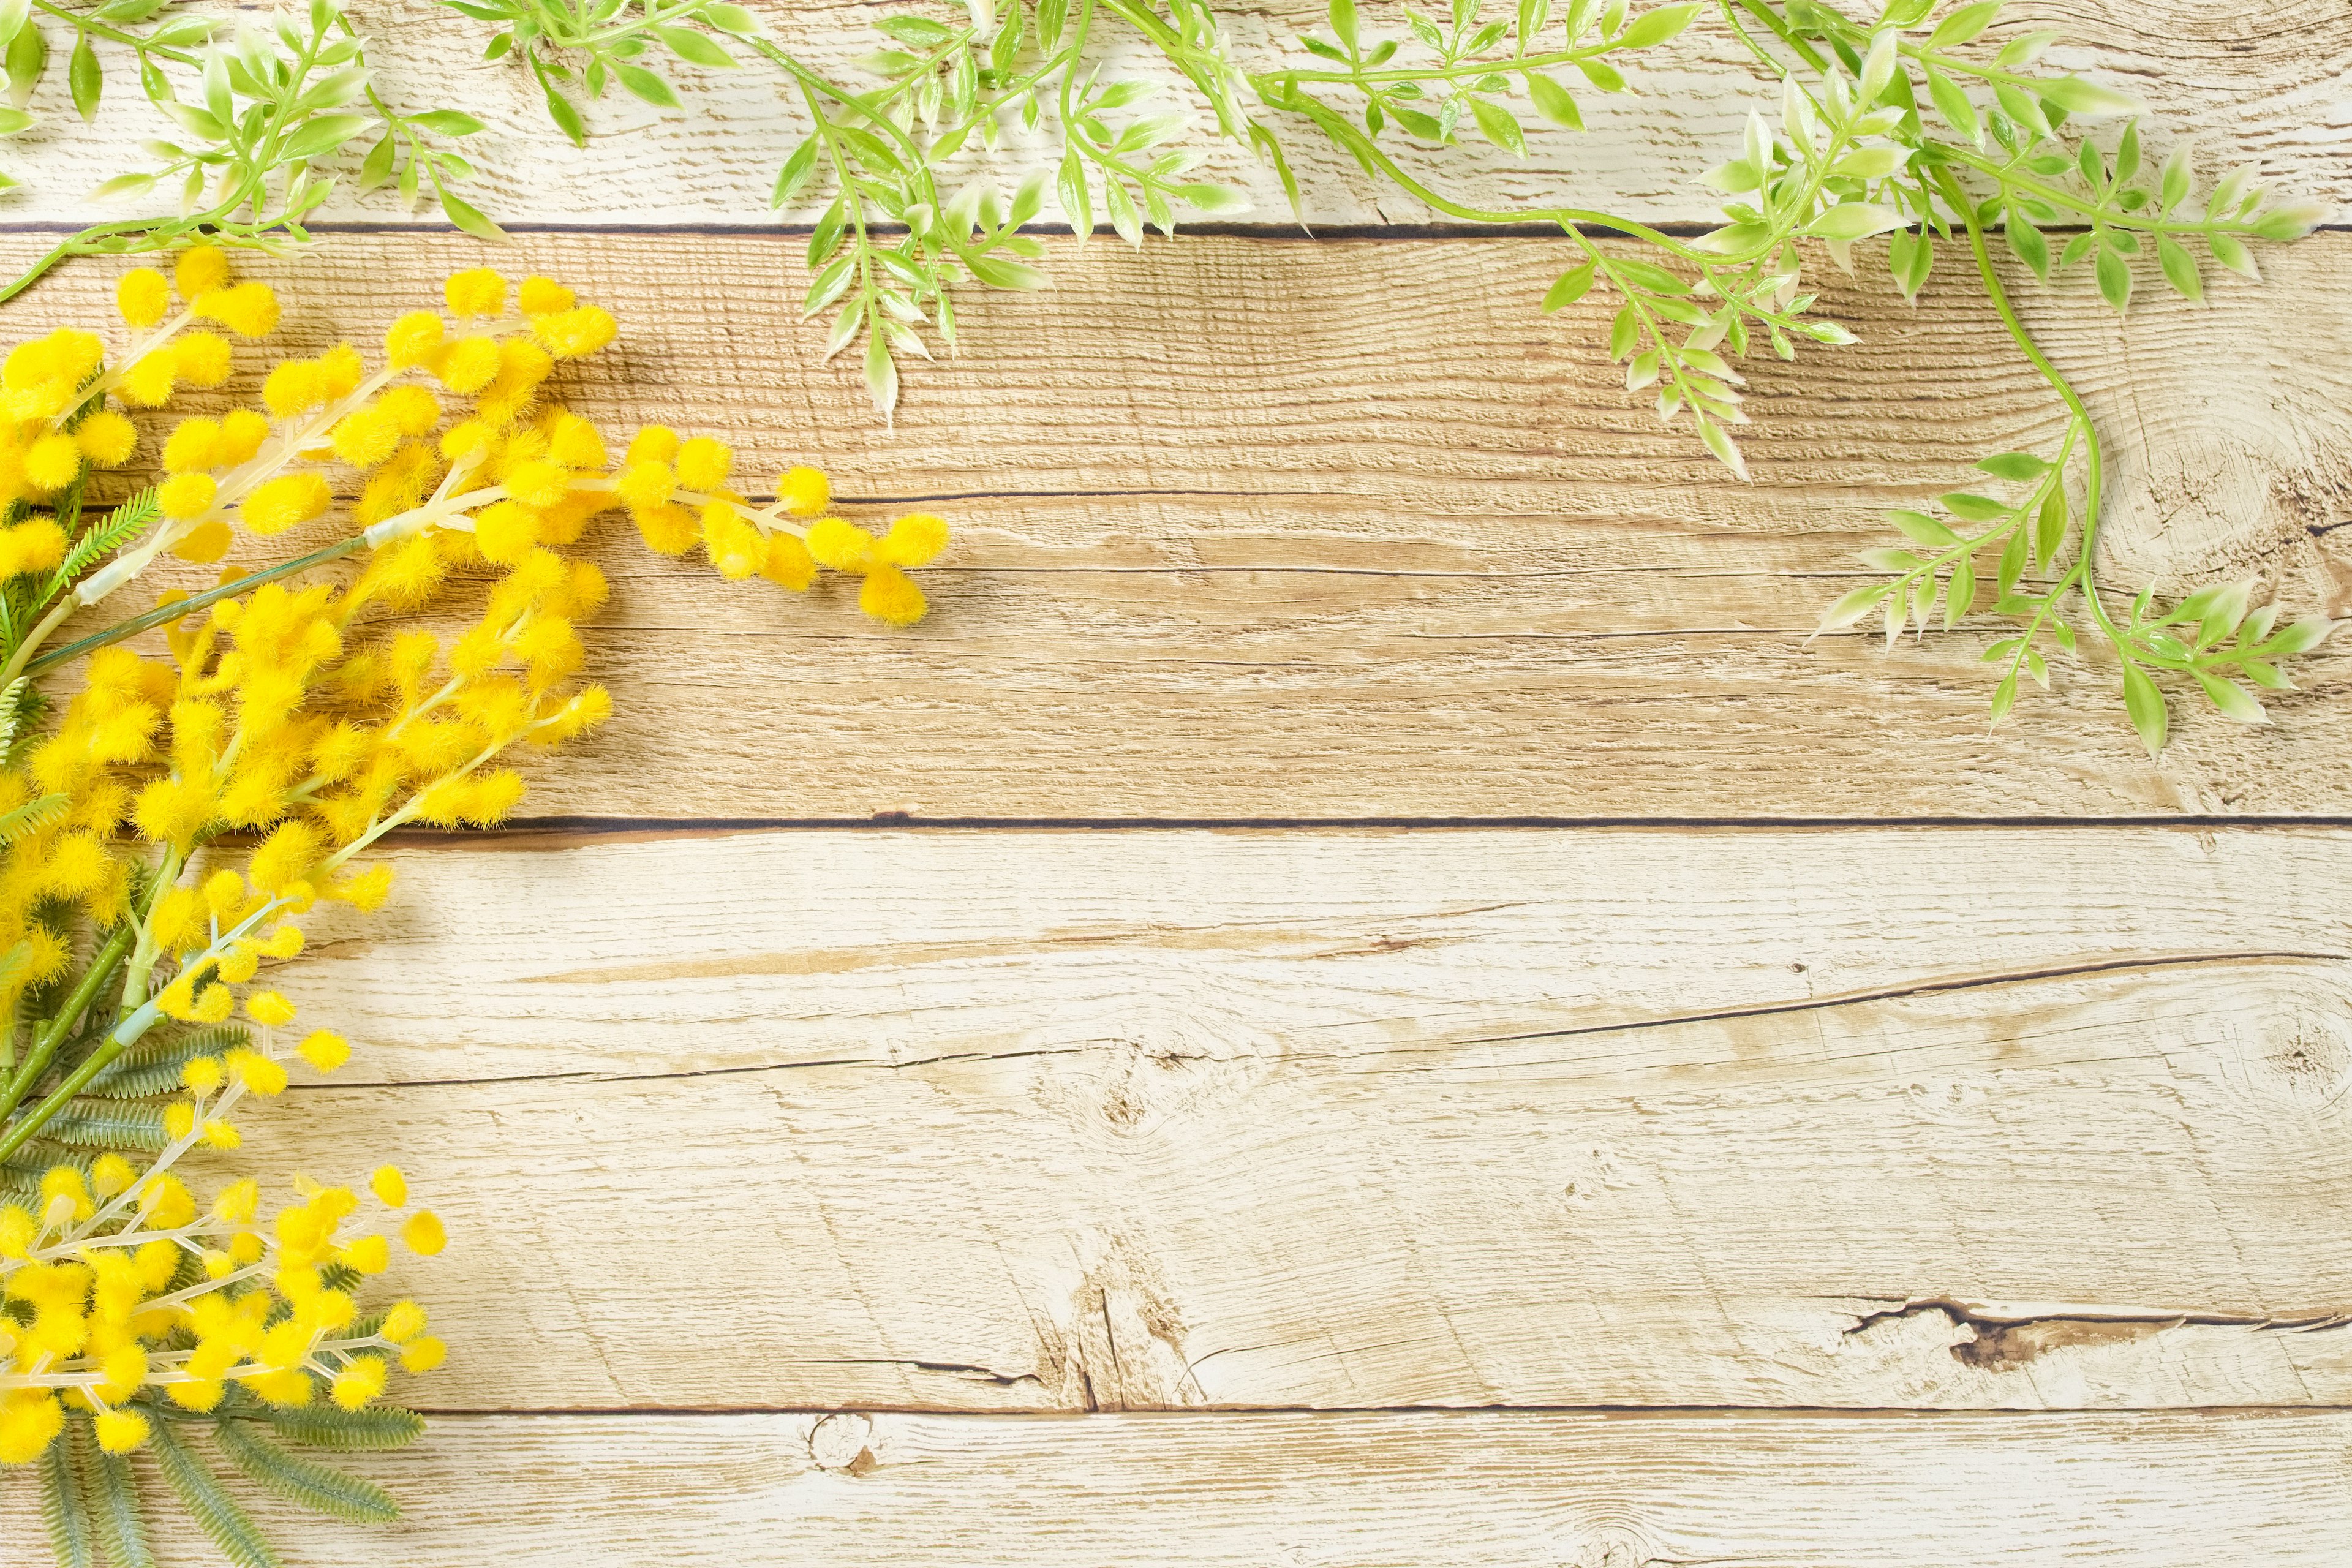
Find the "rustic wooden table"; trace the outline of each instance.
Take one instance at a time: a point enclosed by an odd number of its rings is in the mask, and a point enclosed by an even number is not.
[[[694,116],[562,152],[513,72],[469,65],[486,31],[415,1],[379,8],[388,76],[457,73],[485,120],[483,207],[518,220],[511,251],[373,217],[259,275],[290,286],[287,341],[308,349],[426,300],[447,269],[484,262],[572,279],[622,316],[622,347],[575,380],[572,404],[609,427],[653,418],[724,436],[755,469],[819,460],[855,498],[931,505],[961,531],[914,633],[652,558],[615,522],[593,544],[616,589],[590,647],[619,718],[537,777],[530,830],[402,847],[403,896],[289,973],[288,991],[366,1043],[352,1071],[255,1121],[273,1169],[390,1146],[456,1237],[415,1279],[457,1350],[424,1445],[374,1465],[414,1517],[379,1536],[268,1515],[297,1561],[419,1564],[1641,1564],[2342,1563],[2352,1534],[2352,651],[2323,657],[2261,731],[2180,705],[2173,746],[2152,765],[2120,719],[2109,669],[2075,667],[1988,736],[1979,631],[1885,650],[1864,636],[1803,639],[1892,505],[1950,485],[1976,455],[2050,437],[2058,411],[1970,291],[1932,286],[1915,310],[1869,270],[1829,295],[1860,345],[1756,369],[1748,488],[1622,395],[1595,346],[1600,306],[1537,315],[1559,240],[1441,235],[1328,167],[1307,174],[1326,237],[1303,242],[1270,199],[1240,228],[1145,247],[1052,239],[1054,290],[971,300],[962,358],[917,373],[893,432],[796,317],[803,240],[758,223],[792,129],[755,81],[701,83]],[[2123,321],[2075,287],[2021,295],[2116,438],[2111,572],[2164,586],[2254,573],[2293,605],[2352,605],[2352,236],[2327,230],[2193,306],[2147,291]],[[2352,193],[2352,16],[2339,0],[2047,0],[2025,8],[2105,47],[2064,57],[2341,212]],[[1476,174],[1491,189],[1577,186],[1690,221],[1748,95],[1730,51],[1694,36],[1664,79],[1685,96],[1645,145],[1622,112]],[[4,311],[7,338],[100,316],[115,266],[79,262]],[[104,160],[61,135],[15,217],[64,217]],[[1259,30],[1320,11],[1282,0]]]

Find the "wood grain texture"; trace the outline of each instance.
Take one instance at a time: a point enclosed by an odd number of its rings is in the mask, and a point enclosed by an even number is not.
[[[478,1568],[492,1541],[500,1564],[562,1568],[808,1568],[836,1563],[1096,1568],[1107,1563],[1195,1568],[1661,1568],[1702,1562],[1764,1568],[2011,1568],[2011,1564],[2205,1568],[2218,1563],[2336,1568],[2352,1516],[2346,1456],[2352,1417],[2341,1413],[2197,1413],[2053,1417],[1507,1413],[1011,1418],[839,1414],[817,1415],[449,1417],[407,1454],[359,1456],[355,1465],[410,1502],[410,1520],[371,1530],[299,1518],[265,1497],[255,1507],[296,1565],[395,1561],[405,1568]],[[27,1489],[0,1488],[0,1538],[16,1541],[37,1531]],[[212,1563],[183,1544],[167,1564]]]
[[[399,915],[354,933],[327,923],[288,989],[367,1046],[356,1070],[407,1082],[313,1087],[253,1121],[240,1165],[329,1174],[393,1157],[451,1221],[451,1252],[404,1272],[459,1351],[428,1402],[464,1408],[1090,1408],[1629,1404],[2093,1407],[2352,1403],[2352,1258],[2339,1220],[2352,1192],[2352,941],[2341,911],[2352,834],[1965,830],[1816,833],[796,833],[413,856]]]
[[[2343,815],[2352,801],[2345,653],[2308,662],[2273,728],[2252,732],[2183,700],[2172,748],[2151,766],[2121,720],[2112,668],[2060,659],[2054,696],[2032,695],[2002,731],[1984,730],[1994,617],[1890,653],[1863,636],[1805,640],[1823,604],[1862,577],[1852,552],[1892,537],[1877,513],[1963,481],[1978,455],[2055,439],[2054,404],[1972,292],[1955,282],[1911,310],[1877,280],[1832,288],[1827,310],[1864,333],[1855,348],[1755,366],[1754,486],[1732,481],[1682,429],[1660,431],[1601,363],[1599,307],[1545,320],[1533,308],[1563,244],[1543,239],[1312,245],[1214,237],[1130,254],[1057,241],[1055,290],[990,300],[960,362],[928,370],[891,433],[877,427],[851,375],[795,325],[796,243],[736,236],[644,239],[541,235],[488,258],[580,279],[624,314],[625,345],[572,384],[574,405],[616,430],[652,418],[724,435],[756,475],[793,458],[823,460],[850,495],[937,506],[961,528],[925,626],[901,636],[862,623],[835,586],[804,602],[650,556],[617,521],[593,545],[617,585],[590,652],[622,711],[604,736],[544,770],[533,813],[709,818],[1027,817],[2078,816],[2174,812]],[[2176,593],[2221,575],[2254,575],[2294,613],[2352,604],[2352,319],[2334,307],[2352,239],[2330,234],[2266,258],[2270,285],[2218,287],[2209,307],[2147,300],[2125,321],[2075,290],[2026,294],[2035,327],[2087,392],[2113,442],[2106,572]],[[487,257],[471,240],[348,236],[312,258],[260,269],[290,288],[288,345],[314,346],[432,295],[443,272]],[[0,313],[10,333],[102,315],[111,266],[74,267]]]
[[[575,151],[549,122],[537,87],[513,60],[484,65],[478,58],[493,29],[425,0],[383,0],[363,9],[387,99],[407,108],[457,106],[488,126],[464,147],[484,174],[463,189],[468,198],[503,222],[574,224],[766,223],[777,168],[808,130],[799,100],[782,98],[768,67],[718,73],[666,64],[686,107],[667,114],[616,91],[591,110],[589,146]],[[2265,177],[2338,206],[2352,199],[2352,116],[2342,84],[2352,70],[2352,20],[2335,0],[2274,0],[2217,5],[2192,0],[2040,0],[2015,7],[2000,34],[2054,27],[2069,40],[2047,57],[2053,69],[2076,69],[2147,102],[2158,152],[2176,134],[2198,140],[2209,162],[2256,161]],[[1527,114],[1529,147],[1524,161],[1477,141],[1421,163],[1456,197],[1486,208],[1580,205],[1656,223],[1708,221],[1715,199],[1696,176],[1733,155],[1750,104],[1770,102],[1748,53],[1711,16],[1671,46],[1642,56],[1637,99],[1580,89],[1588,132],[1570,133]],[[145,167],[136,142],[171,129],[138,98],[128,58],[105,52],[112,87],[106,113],[87,127],[73,117],[61,63],[34,99],[45,124],[11,143],[12,169],[31,181],[7,216],[84,224],[83,194],[125,168]],[[1277,119],[1304,188],[1306,215],[1318,225],[1419,224],[1429,216],[1417,202],[1369,182],[1301,119]],[[1213,117],[1157,58],[1129,47],[1108,58],[1104,80],[1129,75],[1169,87],[1168,101],[1190,110],[1200,145],[1216,149],[1203,174],[1243,189],[1255,204],[1243,223],[1288,228],[1294,220],[1277,178],[1240,149],[1213,142]],[[879,46],[871,5],[827,0],[757,7],[813,65],[840,72]],[[1318,0],[1220,5],[1236,62],[1251,71],[1310,61],[1291,37],[1324,23]],[[1016,134],[999,153],[968,155],[961,166],[1015,184],[1037,156]],[[330,220],[400,221],[399,205],[386,192],[363,200],[340,195],[321,215]],[[1366,5],[1367,37],[1402,33],[1398,8]]]

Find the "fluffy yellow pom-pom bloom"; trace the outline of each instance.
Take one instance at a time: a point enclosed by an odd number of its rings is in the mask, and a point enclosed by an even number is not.
[[[151,1434],[150,1425],[146,1417],[135,1412],[117,1409],[108,1411],[97,1416],[93,1424],[95,1435],[101,1449],[110,1455],[123,1455],[135,1451],[145,1445]]]
[[[227,286],[231,276],[228,258],[225,250],[215,245],[191,248],[183,254],[175,268],[175,278],[178,290],[184,300],[193,301],[205,294]]]
[[[537,317],[570,310],[576,300],[572,290],[543,277],[533,276],[524,279],[518,289],[518,309],[526,316]]]
[[[200,318],[219,322],[239,336],[250,339],[264,337],[275,330],[279,317],[279,305],[274,290],[263,283],[247,283],[215,291],[201,300],[194,309]]]
[[[903,567],[920,567],[936,558],[949,542],[949,531],[945,521],[933,514],[917,513],[897,518],[877,549],[877,553],[883,561]]]
[[[306,471],[278,476],[259,485],[245,501],[240,513],[247,527],[257,535],[275,535],[321,515],[332,501],[331,490],[324,477],[315,472]]]
[[[349,1060],[351,1050],[350,1044],[341,1037],[329,1030],[318,1030],[306,1037],[297,1047],[298,1054],[314,1069],[323,1073],[334,1071]]]
[[[408,1188],[404,1173],[397,1166],[387,1164],[375,1169],[371,1177],[371,1189],[379,1201],[388,1207],[398,1208],[406,1206],[408,1197]]]
[[[761,574],[769,580],[793,592],[805,591],[813,583],[817,570],[815,562],[800,540],[791,534],[777,532],[767,537],[765,558],[761,568]]]
[[[151,328],[162,322],[171,305],[171,287],[162,273],[152,268],[142,268],[126,273],[116,284],[116,302],[118,310],[127,323],[135,328]]]
[[[84,455],[100,468],[113,468],[128,460],[136,448],[137,431],[129,419],[112,409],[99,409],[85,417],[74,436]]]
[[[171,552],[179,559],[199,564],[210,564],[222,560],[233,542],[233,532],[225,521],[215,519],[198,524],[172,547]]]
[[[432,311],[415,311],[399,318],[387,331],[385,341],[387,356],[394,369],[406,369],[425,363],[441,348],[445,333],[445,325],[440,316]]]
[[[202,389],[218,386],[227,379],[232,367],[232,354],[226,340],[210,331],[192,331],[175,341],[169,351],[179,379]]]
[[[143,356],[127,369],[119,388],[123,399],[135,406],[152,407],[160,405],[169,398],[175,384],[177,374],[173,355],[167,350],[160,350]]]
[[[608,311],[592,305],[534,317],[531,329],[541,344],[557,359],[573,358],[594,353],[610,344],[617,334],[617,322]]]
[[[213,477],[205,472],[182,473],[165,481],[157,490],[158,504],[166,516],[182,520],[202,516],[214,504],[217,487]]]
[[[459,395],[473,395],[488,386],[499,371],[499,355],[496,340],[483,335],[460,339],[449,346],[440,359],[436,373],[443,384]]]
[[[794,466],[779,477],[776,487],[779,499],[787,513],[798,517],[814,517],[823,512],[831,503],[832,498],[828,478],[822,470],[805,466]]]
[[[417,1212],[403,1226],[402,1238],[412,1251],[421,1256],[436,1256],[446,1248],[446,1229],[437,1215],[429,1210]]]
[[[684,506],[673,502],[654,508],[635,510],[632,514],[647,546],[660,553],[677,556],[691,548],[701,537],[700,525],[695,514]]]
[[[65,488],[80,473],[84,459],[82,449],[71,436],[53,431],[37,440],[26,451],[23,461],[26,478],[41,490],[49,491]]]
[[[461,317],[489,317],[499,315],[505,308],[506,282],[497,271],[488,268],[474,268],[457,273],[448,278],[445,286],[445,300],[451,312]]]
[[[810,526],[805,542],[809,553],[823,565],[843,571],[865,571],[872,563],[875,540],[865,530],[838,518],[826,517]]]
[[[869,570],[859,593],[859,608],[869,616],[896,627],[910,626],[919,621],[927,612],[927,601],[919,585],[896,567],[883,563]]]
[[[688,489],[707,491],[717,490],[725,485],[731,468],[732,453],[726,445],[712,438],[698,437],[686,442],[678,451],[675,462],[679,482]]]

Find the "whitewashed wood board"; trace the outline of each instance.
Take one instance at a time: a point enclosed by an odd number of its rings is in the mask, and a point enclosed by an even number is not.
[[[489,127],[464,145],[483,176],[461,189],[499,220],[557,225],[766,224],[776,170],[808,130],[804,112],[763,63],[731,73],[671,66],[685,109],[663,112],[617,91],[590,109],[590,143],[575,150],[548,121],[538,87],[515,60],[479,60],[493,28],[425,0],[373,0],[352,8],[374,41],[373,58],[388,99],[406,108],[459,107]],[[2191,0],[2040,0],[2016,6],[2000,34],[2055,27],[2068,39],[2047,57],[2051,68],[2079,70],[2149,105],[2151,145],[2162,151],[2177,134],[2197,140],[2210,165],[2253,160],[2266,178],[2337,205],[2352,198],[2352,21],[2334,0],[2275,0],[2221,6]],[[1512,211],[1531,203],[1599,207],[1650,223],[1707,221],[1716,197],[1696,177],[1736,153],[1749,106],[1773,102],[1747,51],[1710,16],[1634,71],[1639,95],[1615,98],[1578,87],[1589,130],[1570,133],[1528,114],[1528,154],[1523,161],[1465,134],[1465,145],[1425,162],[1449,192],[1472,204]],[[10,196],[6,217],[83,223],[82,195],[140,162],[137,142],[170,129],[140,98],[126,52],[107,49],[110,92],[100,122],[85,128],[73,118],[60,64],[33,100],[45,125],[9,142],[10,166],[31,188]],[[1422,224],[1430,216],[1418,202],[1370,182],[1302,120],[1281,122],[1316,225]],[[753,5],[813,65],[844,72],[879,46],[869,4]],[[1322,26],[1324,6],[1310,0],[1220,5],[1236,62],[1252,71],[1311,61],[1292,37]],[[1275,174],[1239,148],[1222,144],[1202,174],[1242,188],[1253,205],[1241,222],[1290,227],[1293,216]],[[1166,66],[1131,48],[1111,58],[1104,80],[1129,74],[1167,86],[1169,101],[1188,106],[1203,145],[1213,144],[1214,119]],[[383,193],[365,200],[339,195],[320,215],[328,221],[401,222],[397,201]],[[1015,135],[1000,153],[962,161],[1010,186],[1034,161]],[[1366,5],[1367,36],[1402,35],[1400,8]]]
[[[1912,831],[1876,833],[791,833],[412,856],[402,915],[348,937],[331,926],[289,985],[367,1045],[357,1070],[406,1081],[307,1089],[255,1124],[244,1161],[324,1173],[390,1156],[452,1221],[451,1253],[403,1281],[431,1298],[459,1352],[433,1402],[473,1408],[1755,1404],[2033,1407],[2337,1403],[2352,1389],[2343,1207],[2352,1194],[2344,834]],[[2004,900],[1977,891],[1998,878],[2032,890]]]
[[[2346,1413],[2216,1412],[2050,1416],[1510,1412],[966,1417],[845,1413],[441,1418],[419,1448],[365,1461],[414,1510],[400,1525],[370,1530],[302,1519],[264,1496],[255,1507],[296,1565],[394,1562],[405,1568],[814,1568],[844,1563],[1035,1568],[1666,1568],[1702,1562],[1755,1568],[2339,1568],[2352,1515],[2346,1457],[2352,1424]],[[37,1529],[27,1490],[0,1488],[0,1536],[14,1541]],[[205,1551],[181,1545],[166,1564],[212,1563]]]

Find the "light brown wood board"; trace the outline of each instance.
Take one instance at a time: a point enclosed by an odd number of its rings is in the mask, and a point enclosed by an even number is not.
[[[1144,252],[1056,241],[1057,289],[988,300],[959,361],[929,370],[889,431],[794,316],[798,242],[753,237],[532,237],[496,252],[463,237],[344,236],[311,258],[255,268],[287,288],[286,347],[311,349],[431,298],[446,271],[488,260],[580,280],[625,318],[622,346],[569,378],[572,405],[619,432],[656,418],[735,442],[749,475],[816,459],[877,519],[917,504],[946,512],[961,536],[929,584],[933,617],[903,636],[864,622],[833,584],[803,599],[651,555],[616,516],[592,543],[616,592],[591,637],[591,675],[614,688],[617,722],[542,772],[530,815],[754,820],[866,818],[1175,819],[2343,816],[2351,796],[2344,653],[2306,661],[2270,727],[2250,731],[2176,693],[2176,741],[2152,763],[2125,724],[2111,661],[2066,658],[2004,727],[1987,730],[1995,616],[1889,649],[1867,634],[1807,639],[1828,602],[1867,577],[1854,552],[1895,537],[1879,513],[1968,481],[1977,456],[2054,440],[2059,407],[1974,293],[1957,281],[1907,308],[1881,279],[1833,285],[1827,310],[1864,334],[1858,346],[1756,365],[1748,486],[1624,395],[1598,347],[1606,311],[1536,312],[1565,241],[1181,241]],[[2125,321],[2074,288],[2025,297],[2033,323],[2085,388],[2114,447],[2104,571],[2125,589],[2252,575],[2292,614],[2347,608],[2347,503],[2352,487],[2352,314],[2334,309],[2349,241],[2331,232],[2266,258],[2268,285],[2219,284],[2206,307],[2149,297]],[[72,268],[0,312],[10,329],[101,317],[114,263]]]

